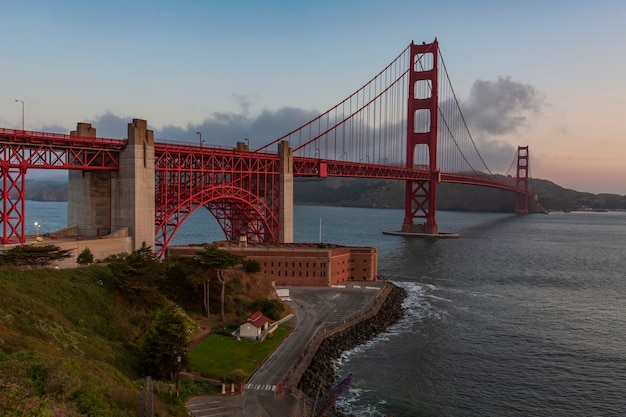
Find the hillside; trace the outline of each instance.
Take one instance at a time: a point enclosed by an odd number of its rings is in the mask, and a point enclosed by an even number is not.
[[[25,184],[26,196],[26,200],[41,201],[67,201],[68,195],[68,185],[67,180],[32,180],[28,179]]]
[[[144,377],[140,370],[140,350],[155,318],[155,311],[130,305],[115,294],[111,271],[105,265],[93,265],[88,267],[69,270],[40,269],[36,270],[0,269],[0,416],[86,416],[111,417],[137,415],[141,402]],[[238,323],[238,314],[248,314],[247,304],[258,297],[267,297],[274,293],[271,282],[258,274],[247,274],[237,270],[228,286],[226,311],[233,322]],[[163,417],[187,416],[183,406],[184,399],[190,395],[206,393],[208,388],[199,383],[185,382],[180,398],[174,395],[174,382],[167,380],[154,383],[156,414]],[[214,324],[193,310],[202,311],[202,303],[196,301],[197,295],[189,293],[189,305],[182,304],[193,317],[202,334],[206,334]],[[173,295],[177,291],[180,299],[185,291],[180,284],[180,271],[174,271],[172,280],[159,291]],[[210,291],[218,298],[211,300],[215,308],[219,307],[219,286]]]
[[[118,302],[112,289],[111,276],[106,268],[97,266],[72,270],[0,270],[0,292],[2,296],[0,307],[0,387],[0,415],[103,416],[136,415],[141,395],[141,376],[137,372],[137,343],[147,324],[147,316]],[[182,412],[157,400],[157,408],[162,416],[183,416]]]
[[[297,180],[294,189],[294,198],[297,203],[345,206],[404,208],[405,183],[401,181],[337,178],[329,178],[322,181]],[[515,197],[511,192],[484,187],[443,183],[438,185],[437,193],[437,208],[441,210],[462,211],[483,211],[512,212],[515,207]],[[532,179],[531,184],[532,192],[538,195],[538,210],[577,210],[585,208],[613,210],[626,208],[626,196],[584,193],[563,188],[549,181]]]

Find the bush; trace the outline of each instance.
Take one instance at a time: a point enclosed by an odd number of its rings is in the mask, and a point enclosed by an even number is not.
[[[281,301],[272,299],[258,299],[251,303],[250,308],[252,310],[256,310],[261,311],[264,315],[272,320],[278,320],[285,309],[284,305]]]
[[[76,262],[81,265],[88,265],[92,263],[93,263],[94,259],[93,253],[91,252],[89,248],[85,248],[77,257],[77,258]]]
[[[232,336],[232,330],[225,326],[217,326],[212,329],[212,333],[227,336]]]

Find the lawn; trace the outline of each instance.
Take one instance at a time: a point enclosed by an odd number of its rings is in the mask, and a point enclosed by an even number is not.
[[[247,340],[237,340],[236,338],[213,333],[188,353],[191,362],[190,370],[217,376],[223,376],[236,369],[242,369],[249,378],[256,369],[274,350],[284,339],[292,329],[288,327],[280,325],[275,331],[273,338],[267,338],[262,342]]]

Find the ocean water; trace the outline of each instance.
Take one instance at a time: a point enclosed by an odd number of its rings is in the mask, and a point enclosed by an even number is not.
[[[378,247],[379,272],[408,290],[404,318],[377,338],[344,354],[336,364],[339,380],[352,371],[354,378],[351,388],[337,401],[337,407],[358,416],[369,417],[389,415],[400,416],[620,416],[626,414],[626,213],[559,213],[527,215],[439,212],[438,219],[440,231],[461,233],[460,239],[438,240],[382,235],[383,230],[399,230],[403,217],[403,210],[296,206],[294,238],[300,242],[321,242]],[[211,214],[203,210],[194,213],[174,237],[174,244],[207,242],[224,238]],[[27,232],[35,220],[41,223],[41,233],[65,226],[66,204],[27,202]]]

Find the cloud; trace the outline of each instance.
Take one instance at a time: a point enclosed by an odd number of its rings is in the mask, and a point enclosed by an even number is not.
[[[44,132],[54,133],[63,134],[69,134],[68,130],[64,127],[59,125],[53,124],[51,125],[47,125],[39,126],[37,130]]]
[[[252,148],[258,148],[304,124],[318,116],[318,111],[287,107],[276,110],[264,110],[259,115],[252,117],[248,115],[249,104],[244,101],[239,101],[242,109],[240,113],[229,113],[217,112],[212,114],[201,123],[197,124],[191,123],[184,127],[169,125],[156,129],[149,126],[154,132],[156,140],[196,143],[200,140],[197,132],[201,132],[205,145],[235,146],[237,141],[242,141],[248,137]],[[89,121],[96,129],[98,137],[126,138],[127,134],[127,126],[133,118],[120,116],[108,112]]]
[[[124,117],[116,115],[110,112],[106,112],[105,114],[98,116],[93,120],[89,121],[96,130],[96,135],[99,137],[114,138],[126,138],[128,130],[128,123],[132,122],[132,117]]]
[[[510,77],[501,77],[494,81],[478,80],[474,82],[467,101],[463,103],[462,108],[463,113],[472,131],[485,133],[489,135],[504,135],[517,132],[520,128],[528,124],[528,115],[539,113],[542,109],[544,102],[542,95],[531,85],[512,81]]]

